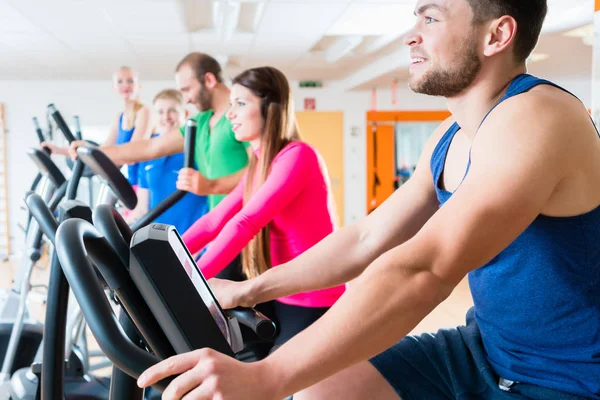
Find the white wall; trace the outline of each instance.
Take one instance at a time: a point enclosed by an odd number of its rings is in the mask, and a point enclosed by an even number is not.
[[[21,250],[24,239],[21,232],[17,227],[17,223],[23,220],[23,213],[19,208],[24,194],[29,188],[33,179],[37,173],[36,167],[26,155],[27,148],[39,146],[31,118],[37,116],[41,124],[45,127],[45,113],[48,103],[54,103],[69,124],[74,114],[79,115],[82,125],[109,126],[122,108],[118,98],[113,92],[110,81],[0,81],[0,103],[5,104],[7,136],[7,162],[10,224],[13,255]],[[153,82],[145,82],[141,92],[141,99],[148,104],[159,90],[174,86],[174,81],[157,81]],[[60,136],[60,132],[55,132],[55,138]]]
[[[74,114],[79,115],[83,126],[109,126],[121,106],[108,81],[0,81],[0,102],[5,104],[6,111],[8,167],[9,205],[14,252],[21,247],[23,239],[16,225],[23,215],[19,209],[22,197],[37,172],[35,167],[25,154],[27,148],[37,146],[37,141],[31,120],[34,115],[44,122],[44,115],[47,104],[54,103],[69,123]],[[354,223],[365,215],[366,205],[366,158],[365,143],[366,112],[371,108],[371,91],[342,93],[333,85],[320,88],[308,88],[300,89],[293,83],[296,108],[302,111],[305,97],[316,98],[317,111],[344,111],[345,217],[345,224]],[[447,108],[444,100],[416,94],[405,87],[398,87],[396,110],[438,110]],[[589,80],[556,81],[581,98],[587,107],[591,107],[591,86]],[[145,81],[141,93],[141,100],[149,104],[155,93],[165,88],[173,87],[174,81]],[[393,110],[391,102],[391,89],[379,89],[377,93],[377,110]]]
[[[588,79],[555,79],[549,78],[543,77],[548,79],[561,86],[572,93],[580,99],[585,105],[590,110],[592,106],[592,92],[591,77]]]
[[[303,110],[305,98],[316,98],[316,111],[344,111],[344,148],[345,224],[351,224],[366,215],[366,114],[371,108],[371,100],[372,96],[370,91],[365,92],[361,91],[344,93],[333,87],[294,89],[294,96],[297,110]],[[433,110],[446,109],[445,101],[440,98],[434,98],[415,94],[407,88],[398,88],[397,95],[398,104],[396,109],[409,110]],[[378,90],[377,95],[377,110],[393,110],[392,103],[391,91]]]

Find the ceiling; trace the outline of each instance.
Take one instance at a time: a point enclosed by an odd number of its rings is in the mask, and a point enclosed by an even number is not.
[[[225,67],[225,74],[230,77],[244,68],[260,65],[273,65],[283,70],[289,78],[334,81],[347,90],[387,84],[394,79],[405,79],[409,60],[406,47],[402,45],[402,36],[412,25],[416,0],[113,0],[0,0],[0,79],[50,80],[55,79],[107,79],[113,70],[122,65],[131,65],[140,72],[142,79],[172,79],[175,64],[189,51],[200,51],[214,55]],[[546,68],[554,73],[588,73],[591,69],[591,47],[584,45],[580,38],[564,37],[560,32],[593,22],[593,0],[549,0],[549,13],[537,51],[550,54],[550,58],[531,65],[537,69]]]

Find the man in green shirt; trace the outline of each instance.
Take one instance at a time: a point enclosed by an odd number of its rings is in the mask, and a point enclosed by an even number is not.
[[[223,82],[219,63],[211,56],[201,53],[190,53],[180,61],[176,69],[175,77],[178,88],[182,94],[186,103],[193,104],[201,111],[194,117],[197,123],[197,132],[195,154],[195,159],[198,170],[184,168],[179,173],[177,188],[199,195],[208,195],[210,208],[214,208],[239,182],[246,168],[251,151],[247,144],[236,140],[229,121],[224,115],[229,107],[229,90]],[[182,152],[184,147],[183,128],[179,130],[175,129],[156,138],[103,147],[102,149],[115,163],[124,164],[145,161]],[[75,148],[82,144],[76,141],[70,148],[71,155],[75,155]]]

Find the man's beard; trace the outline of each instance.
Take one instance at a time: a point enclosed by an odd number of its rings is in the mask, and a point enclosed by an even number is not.
[[[477,54],[477,44],[475,40],[469,40],[465,46],[461,46],[459,57],[454,58],[462,61],[461,65],[444,70],[434,67],[428,71],[417,81],[409,80],[409,86],[414,92],[434,96],[442,96],[448,98],[454,97],[470,86],[473,82],[481,69],[481,61]]]
[[[201,112],[207,111],[208,110],[212,108],[212,98],[213,96],[211,92],[203,85],[202,85],[200,90],[198,94],[197,104],[198,104]]]

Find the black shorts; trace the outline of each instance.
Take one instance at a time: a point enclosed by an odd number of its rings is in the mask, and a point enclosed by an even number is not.
[[[303,307],[284,304],[278,301],[274,301],[274,312],[277,323],[278,331],[273,348],[275,349],[280,346],[305,329],[321,317],[330,308],[326,307],[322,308]]]
[[[473,400],[477,399],[510,400],[524,399],[555,400],[582,400],[582,397],[524,383],[511,383],[507,381],[500,382],[500,378],[494,372],[486,357],[478,327],[472,309],[467,313],[467,325],[452,329],[443,329],[434,334],[425,334],[417,336],[408,336],[392,347],[370,360],[375,367],[391,385],[403,400],[444,400],[448,399]],[[502,382],[504,389],[499,388]]]

